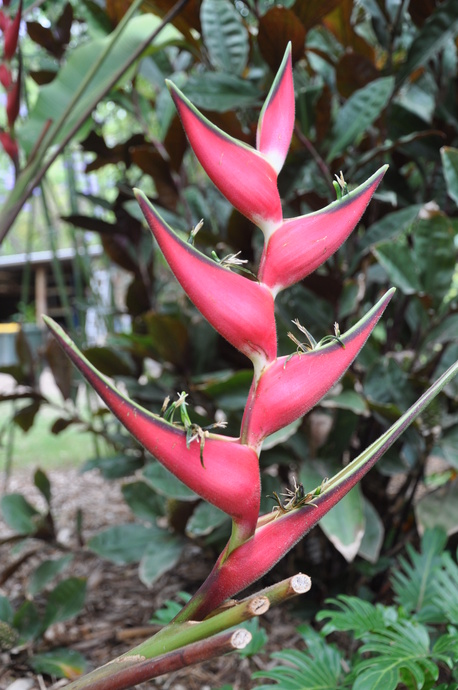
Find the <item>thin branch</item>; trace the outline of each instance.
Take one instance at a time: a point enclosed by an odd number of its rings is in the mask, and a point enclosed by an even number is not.
[[[91,680],[90,676],[78,680],[66,687],[71,690],[126,690],[137,684],[180,669],[193,665],[247,646],[251,640],[251,633],[243,628],[235,631],[229,631],[185,646],[152,659],[147,659],[139,655],[123,657],[107,665],[105,669],[114,664],[120,667],[108,677]]]

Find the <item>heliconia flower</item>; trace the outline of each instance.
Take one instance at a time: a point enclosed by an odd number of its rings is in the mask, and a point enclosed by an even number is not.
[[[230,552],[227,547],[222,553],[209,576],[198,591],[175,620],[179,622],[186,620],[201,620],[225,601],[252,584],[264,575],[338,503],[367,473],[454,376],[458,373],[458,362],[456,362],[380,437],[330,480],[313,492],[312,501],[281,514],[273,512],[265,516],[252,537]]]
[[[277,186],[277,172],[265,156],[246,144],[228,135],[215,126],[197,110],[173,83],[166,81],[189,141],[199,161],[210,178],[231,204],[267,233],[282,221],[282,211],[280,198]]]
[[[258,381],[253,381],[242,422],[242,441],[257,449],[265,437],[286,426],[305,414],[322,398],[339,379],[350,365],[361,349],[383,313],[395,290],[392,287],[364,317],[347,332],[330,344],[320,346],[313,350],[279,358],[264,371]]]
[[[5,89],[9,89],[11,85],[12,81],[12,77],[11,72],[10,70],[6,64],[2,63],[1,65],[0,63],[0,82]]]
[[[258,273],[258,279],[272,290],[273,294],[301,280],[312,272],[326,260],[343,244],[362,216],[372,196],[383,177],[388,166],[385,165],[361,185],[343,197],[317,212],[286,220],[271,235],[265,245]]]
[[[17,48],[20,24],[22,15],[22,0],[20,0],[18,9],[14,20],[8,23],[4,30],[4,58],[7,60],[11,60],[15,53]]]
[[[288,44],[283,60],[263,107],[258,121],[256,147],[258,151],[266,157],[278,174],[282,168],[288,152],[294,127],[295,105],[291,55],[291,44]]]
[[[12,139],[9,133],[4,131],[0,131],[0,142],[2,146],[5,151],[15,164],[18,162],[18,155],[19,157],[18,147],[16,141]]]
[[[235,273],[202,254],[193,246],[179,238],[163,220],[141,191],[135,190],[135,194],[149,226],[173,272],[187,294],[202,314],[221,335],[252,360],[258,370],[262,369],[266,363],[275,360],[277,351],[276,332],[274,313],[274,300],[269,290],[259,283]]]
[[[84,356],[60,327],[51,318],[43,316],[44,321],[66,353],[108,407],[134,437],[167,469],[197,494],[232,517],[238,527],[240,538],[246,538],[253,533],[258,518],[260,499],[260,483],[258,458],[254,450],[232,438],[210,433],[205,437],[202,459],[200,443],[195,441],[187,442],[186,432],[145,409],[120,393]]]

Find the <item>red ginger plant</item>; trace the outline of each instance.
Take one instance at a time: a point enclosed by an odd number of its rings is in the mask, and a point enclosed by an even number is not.
[[[121,422],[154,457],[197,494],[232,517],[233,534],[206,581],[173,622],[149,640],[120,658],[133,664],[200,639],[221,628],[215,623],[220,616],[208,617],[229,598],[260,578],[292,548],[364,475],[454,374],[458,366],[452,367],[379,440],[334,477],[306,495],[300,486],[286,506],[282,505],[267,515],[259,516],[261,491],[259,458],[264,438],[304,415],[328,392],[352,363],[382,315],[395,290],[389,290],[369,312],[345,334],[339,332],[316,345],[312,338],[309,352],[301,349],[288,357],[278,357],[273,303],[277,293],[305,277],[335,253],[358,222],[387,169],[385,165],[363,184],[319,212],[284,220],[276,181],[289,147],[294,125],[294,95],[290,49],[288,48],[258,121],[256,150],[230,137],[211,124],[173,84],[168,84],[191,146],[208,175],[230,202],[264,232],[264,247],[256,281],[231,271],[229,267],[207,257],[181,238],[168,226],[140,190],[134,192],[154,237],[181,286],[205,318],[227,340],[253,362],[254,374],[238,438],[232,438],[196,428],[184,429],[148,411],[119,392],[106,377],[99,373],[51,319],[45,320],[66,353]],[[74,687],[129,687],[120,666],[114,666],[76,682]],[[204,621],[198,626],[189,627],[189,621]],[[152,675],[135,676],[137,682]],[[115,669],[121,678],[114,683]]]

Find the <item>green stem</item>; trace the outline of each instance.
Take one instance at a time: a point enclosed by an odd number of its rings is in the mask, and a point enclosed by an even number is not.
[[[127,683],[137,677],[136,683],[159,675],[154,664],[150,665],[151,674],[136,675],[144,668],[148,668],[147,659],[153,659],[158,663],[176,649],[182,658],[192,644],[206,641],[210,644],[216,634],[238,625],[255,616],[264,614],[272,604],[276,604],[309,591],[311,584],[309,576],[298,574],[293,577],[276,584],[240,602],[230,602],[227,608],[217,611],[210,617],[201,622],[173,622],[161,630],[154,636],[108,664],[75,681],[68,686],[68,690],[122,690],[131,686]]]
[[[64,111],[57,122],[52,124],[46,132],[38,148],[34,154],[38,157],[42,157],[46,151],[52,144],[76,106],[79,100],[82,96],[102,65],[109,55],[123,31],[127,26],[128,22],[141,4],[143,0],[135,0],[125,14],[111,35],[111,40],[106,46],[83,79],[68,103]]]
[[[243,649],[251,640],[251,634],[243,628],[235,631],[229,631],[213,637],[194,643],[152,659],[133,658],[123,660],[116,669],[111,671],[109,676],[96,679],[85,678],[83,687],[89,690],[127,690],[144,681],[150,680],[166,673],[170,673],[197,663],[201,663],[217,656],[223,655],[236,649]]]
[[[68,298],[64,275],[59,261],[57,257],[57,248],[52,220],[47,201],[44,184],[41,184],[41,194],[43,210],[47,227],[48,234],[48,238],[52,253],[52,268],[54,276],[58,289],[60,301],[65,311],[65,318],[67,326],[71,331],[72,329],[71,307]]]

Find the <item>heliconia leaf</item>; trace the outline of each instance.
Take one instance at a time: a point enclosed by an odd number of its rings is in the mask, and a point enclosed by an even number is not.
[[[388,166],[385,165],[361,185],[339,200],[332,203],[320,211],[284,221],[273,233],[266,243],[260,264],[258,279],[272,290],[274,294],[306,277],[331,256],[348,237],[362,216],[372,196],[383,177]]]
[[[204,316],[219,333],[254,362],[255,366],[262,367],[276,358],[277,348],[273,298],[269,290],[258,282],[250,280],[222,266],[204,255],[191,245],[179,238],[163,220],[151,204],[141,192],[136,191],[136,196],[150,228],[173,272],[187,294]]]
[[[294,124],[295,109],[294,88],[292,71],[291,44],[289,44],[281,65],[260,114],[257,131],[257,150],[266,156],[272,166],[278,174],[283,166],[291,141]]]
[[[210,178],[231,204],[268,234],[282,221],[282,208],[277,186],[277,173],[266,157],[253,148],[226,134],[216,127],[195,108],[174,84],[168,81],[167,83],[187,136],[196,156]]]
[[[132,435],[165,467],[196,493],[231,516],[245,535],[252,533],[259,512],[260,486],[258,458],[254,450],[240,443],[238,439],[211,434],[205,439],[202,458],[199,438],[187,444],[186,432],[145,409],[120,393],[107,378],[98,372],[84,356],[60,327],[50,317],[42,317],[63,349],[104,402]]]
[[[380,318],[395,290],[392,287],[366,315],[345,334],[340,336],[339,340],[304,353],[296,353],[292,356],[279,358],[264,371],[258,381],[253,381],[242,422],[242,441],[257,449],[265,437],[288,425],[309,411],[330,389],[339,379],[350,365],[361,349]]]
[[[230,553],[224,551],[207,579],[195,596],[185,607],[181,620],[186,620],[186,610],[191,611],[193,620],[201,620],[224,601],[252,584],[267,572],[301,539],[354,487],[401,435],[406,429],[458,372],[458,362],[456,362],[375,442],[330,480],[325,483],[314,492],[313,505],[309,504],[290,511],[278,517],[272,514],[270,520],[264,519],[252,537]]]

